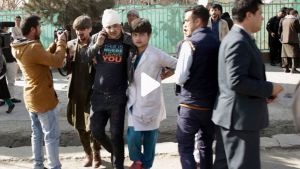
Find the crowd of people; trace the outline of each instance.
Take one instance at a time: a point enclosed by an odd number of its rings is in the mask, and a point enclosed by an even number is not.
[[[31,120],[32,136],[32,150],[34,162],[34,169],[45,169],[43,149],[43,141],[45,143],[48,165],[50,169],[62,169],[59,157],[59,147],[60,133],[58,118],[61,107],[54,88],[50,68],[61,67],[66,57],[70,65],[68,93],[67,120],[77,131],[86,157],[82,166],[98,168],[102,164],[100,151],[101,146],[111,154],[111,166],[116,169],[124,169],[124,122],[126,112],[128,116],[127,138],[129,157],[133,162],[129,169],[151,169],[155,156],[155,147],[159,133],[160,122],[166,118],[166,112],[161,86],[144,97],[141,87],[141,75],[145,73],[160,83],[164,79],[174,74],[179,99],[176,136],[182,169],[260,169],[259,136],[260,130],[268,126],[268,113],[267,104],[272,102],[283,89],[281,85],[266,80],[265,69],[260,50],[256,46],[253,34],[260,31],[263,22],[262,0],[235,0],[232,10],[233,22],[227,12],[222,15],[222,5],[214,4],[209,7],[198,5],[186,9],[184,14],[183,31],[184,38],[177,46],[177,59],[149,44],[152,32],[152,26],[148,19],[141,18],[137,10],[130,10],[127,16],[129,21],[122,26],[120,14],[112,9],[105,9],[102,18],[103,30],[91,36],[92,20],[88,15],[78,16],[73,22],[76,38],[67,42],[67,31],[57,35],[57,39],[45,50],[38,39],[41,33],[41,17],[34,15],[24,18],[21,24],[16,24],[10,50],[12,55],[5,61],[14,65],[13,73],[14,79],[17,69],[16,60],[21,70],[26,84],[24,88],[24,101]],[[267,28],[270,34],[270,47],[278,43],[281,31],[283,67],[288,71],[287,57],[292,59],[292,72],[297,72],[294,62],[295,53],[298,49],[299,40],[292,41],[286,37],[294,37],[287,29],[289,24],[299,24],[294,14],[298,12],[290,9],[289,14],[283,18],[283,9],[277,16],[270,19]],[[8,81],[7,87],[3,65],[4,58],[0,57],[0,74],[1,98],[9,105],[8,113],[12,111],[15,101],[20,102],[8,88],[14,85],[14,81]],[[271,50],[271,65],[279,62],[278,45]],[[216,139],[216,157],[214,161],[212,143]],[[108,121],[110,125],[110,137],[105,131]],[[9,92],[4,94],[2,88]],[[16,17],[18,23],[21,17]]]
[[[269,19],[266,29],[267,29],[269,37],[270,59],[271,65],[274,66],[279,65],[284,68],[284,72],[289,73],[289,72],[294,73],[300,73],[296,68],[297,66],[296,59],[299,58],[299,39],[298,35],[300,32],[300,26],[298,16],[298,11],[292,8],[283,7],[278,11],[277,15]]]

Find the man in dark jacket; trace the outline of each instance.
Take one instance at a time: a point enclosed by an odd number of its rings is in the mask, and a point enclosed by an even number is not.
[[[14,103],[19,103],[22,101],[19,99],[15,98],[15,81],[17,74],[17,70],[18,68],[16,60],[13,56],[11,51],[11,47],[10,46],[2,49],[3,53],[6,63],[6,70],[7,68],[6,75],[7,84],[10,94],[11,98],[9,99]],[[0,33],[7,33],[8,31],[8,27],[2,26],[1,27]],[[1,101],[0,104],[1,106]]]
[[[270,51],[270,63],[272,66],[276,66],[276,64],[281,62],[281,56],[280,58],[281,52],[281,45],[280,38],[278,33],[279,29],[279,23],[281,19],[285,16],[285,11],[286,10],[282,9],[277,13],[277,15],[269,19],[266,28],[268,32],[269,45]]]
[[[185,12],[184,25],[183,24],[184,34],[187,37],[180,48],[177,66],[175,72],[176,83],[181,86],[179,110],[177,120],[177,131],[176,135],[177,139],[182,168],[185,169],[196,169],[196,163],[193,155],[195,138],[195,134],[198,133],[197,139],[199,143],[197,148],[200,153],[200,169],[212,169],[212,145],[214,133],[214,125],[211,119],[214,103],[218,92],[217,71],[218,50],[220,42],[219,41],[211,30],[207,25],[209,17],[209,12],[204,6],[200,5],[187,9]]]
[[[279,84],[266,81],[265,68],[260,51],[256,45],[252,34],[260,31],[263,20],[262,11],[262,0],[235,0],[233,10],[233,17],[236,23],[221,43],[219,52],[218,63],[218,76],[219,94],[215,106],[212,119],[216,126],[216,156],[213,169],[222,169],[226,168],[235,169],[260,169],[260,153],[259,149],[260,145],[260,130],[268,126],[268,110],[267,103],[271,103],[283,89]]]
[[[92,166],[94,160],[94,167],[97,168],[101,165],[100,149],[100,145],[91,135],[89,119],[90,109],[90,99],[92,91],[92,87],[94,76],[94,69],[91,61],[90,63],[87,54],[86,56],[86,51],[91,40],[90,35],[92,28],[92,22],[90,16],[83,15],[76,18],[73,23],[73,27],[76,33],[77,37],[76,39],[72,40],[67,43],[70,59],[66,59],[71,62],[71,72],[69,80],[69,87],[68,94],[69,100],[68,104],[67,113],[68,120],[71,125],[75,127],[78,132],[80,139],[86,155],[83,166],[88,167]]]
[[[5,76],[6,70],[6,66],[4,57],[2,55],[2,50],[0,47],[0,92],[0,99],[3,99],[4,101],[0,103],[2,104],[1,106],[5,104],[5,102],[8,106],[8,111],[7,109],[6,113],[11,113],[15,106],[10,99],[10,93],[7,84]]]
[[[124,169],[124,143],[123,136],[124,124],[125,108],[127,100],[126,93],[128,84],[127,80],[127,64],[130,50],[132,47],[131,37],[129,35],[122,33],[121,19],[118,13],[111,9],[105,9],[102,19],[102,23],[104,30],[93,36],[88,51],[88,56],[94,60],[96,70],[93,88],[93,93],[91,99],[91,105],[90,126],[93,137],[103,145],[108,151],[112,153],[112,162],[113,168],[120,169]],[[108,137],[105,132],[105,127],[109,119],[110,123],[111,138]]]

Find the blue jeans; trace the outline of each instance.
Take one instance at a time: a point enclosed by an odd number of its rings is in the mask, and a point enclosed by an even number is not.
[[[127,136],[127,138],[129,153],[130,160],[134,161],[138,161],[138,160],[142,161],[143,167],[144,168],[151,168],[153,164],[155,153],[155,148],[158,136],[158,129],[147,131],[136,131],[135,132],[134,127],[128,127]],[[143,153],[141,152],[142,148],[142,144],[143,146]]]
[[[47,112],[42,113],[30,112],[29,113],[31,120],[32,135],[31,138],[32,150],[34,161],[34,169],[43,169],[44,167],[43,160],[44,162],[43,145],[43,139],[44,137],[46,151],[48,160],[48,168],[53,169],[61,169],[61,164],[59,160],[59,143],[60,133],[58,120],[59,106],[57,105],[54,109]]]

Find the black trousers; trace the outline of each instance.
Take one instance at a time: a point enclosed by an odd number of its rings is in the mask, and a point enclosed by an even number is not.
[[[281,62],[281,51],[282,45],[280,41],[279,40],[279,39],[271,37],[270,36],[272,35],[269,35],[269,40],[270,56],[270,62],[272,63],[276,63]]]
[[[198,142],[196,147],[199,152],[200,156],[200,169],[212,169],[213,156],[212,145],[214,137],[214,133],[215,127],[212,121],[211,122],[212,111],[203,111],[191,109],[183,107],[180,107],[178,111],[177,122],[177,130],[176,134],[181,163],[183,169],[196,169],[196,164],[195,159],[193,154],[195,142],[195,134],[198,133],[197,140]]]
[[[120,169],[124,169],[124,140],[123,136],[124,128],[125,106],[125,104],[122,104],[113,106],[108,106],[106,107],[104,106],[100,109],[95,110],[97,111],[93,111],[93,104],[92,107],[90,119],[90,125],[92,136],[99,142],[100,142],[103,147],[112,154],[112,162],[113,168]],[[109,119],[110,123],[110,127],[111,137],[110,139],[105,132],[105,128]]]
[[[213,169],[261,169],[260,158],[259,143],[260,145],[259,130],[255,131],[235,130],[229,130],[219,126],[217,126],[216,135],[216,156],[214,164]]]

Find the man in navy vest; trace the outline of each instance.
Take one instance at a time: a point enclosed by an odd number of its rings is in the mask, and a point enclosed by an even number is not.
[[[198,133],[197,144],[197,148],[200,153],[200,169],[208,169],[212,168],[212,146],[214,131],[214,125],[211,119],[213,106],[218,92],[217,67],[218,58],[219,40],[214,35],[210,28],[207,27],[209,16],[208,10],[203,5],[199,5],[190,8],[185,11],[184,26],[183,24],[184,33],[187,37],[180,47],[177,66],[175,71],[176,83],[181,86],[179,110],[177,120],[177,138],[182,167],[184,169],[196,169],[196,163],[193,155],[195,139],[195,134]]]

